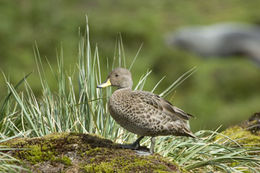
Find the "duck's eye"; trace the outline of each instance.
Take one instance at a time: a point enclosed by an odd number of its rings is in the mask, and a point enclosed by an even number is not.
[[[120,75],[116,74],[115,73],[115,77],[118,77]]]

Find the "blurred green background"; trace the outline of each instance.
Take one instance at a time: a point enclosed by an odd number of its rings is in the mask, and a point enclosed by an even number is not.
[[[248,118],[252,114],[260,110],[260,68],[245,58],[217,59],[204,60],[191,53],[171,48],[164,43],[164,35],[183,26],[204,25],[230,21],[250,23],[260,23],[260,1],[256,0],[247,1],[241,0],[220,1],[216,0],[207,1],[203,0],[192,1],[174,0],[166,0],[162,1],[156,0],[109,0],[79,0],[75,1],[67,0],[11,0],[13,1],[3,0],[0,4],[0,68],[7,77],[15,84],[29,72],[35,72],[29,77],[28,81],[35,92],[40,96],[41,88],[36,69],[33,51],[33,47],[36,41],[43,59],[48,60],[54,69],[57,65],[56,55],[62,45],[64,52],[64,60],[68,73],[73,72],[77,59],[79,35],[79,28],[85,30],[85,15],[87,14],[89,19],[91,43],[93,48],[97,43],[104,70],[104,76],[107,72],[106,65],[107,58],[112,63],[116,40],[119,32],[122,36],[127,60],[129,66],[141,44],[144,44],[132,71],[135,84],[140,77],[148,68],[153,71],[145,86],[145,90],[151,90],[156,83],[166,74],[166,78],[154,93],[159,93],[185,72],[197,65],[198,70],[174,92],[167,99],[179,107],[197,117],[191,120],[191,126],[193,130],[204,129],[215,129],[221,125],[226,126],[237,123]],[[55,80],[47,64],[44,60],[48,80],[55,90]],[[7,93],[3,76],[0,76],[0,95],[2,100]]]

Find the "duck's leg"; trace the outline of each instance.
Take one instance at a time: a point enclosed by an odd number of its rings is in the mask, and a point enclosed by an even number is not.
[[[139,137],[134,143],[130,144],[120,144],[120,147],[125,149],[129,149],[136,150],[140,147],[140,141],[145,137],[143,136]]]
[[[151,141],[150,152],[152,155],[154,153],[155,139],[155,137],[151,137]]]

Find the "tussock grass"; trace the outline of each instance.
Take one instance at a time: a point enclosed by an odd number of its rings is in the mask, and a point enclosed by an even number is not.
[[[108,88],[104,90],[97,89],[96,86],[102,82],[101,77],[103,73],[107,74],[113,68],[117,66],[126,67],[125,55],[121,36],[116,43],[114,60],[111,65],[107,63],[107,70],[101,69],[100,62],[99,52],[97,47],[92,51],[89,39],[89,29],[87,24],[85,33],[80,35],[78,54],[78,61],[73,73],[69,74],[64,70],[63,53],[62,48],[58,54],[58,69],[49,68],[53,73],[57,82],[57,91],[52,91],[46,79],[45,69],[43,67],[42,58],[36,45],[34,51],[39,77],[42,87],[42,97],[36,97],[26,80],[27,76],[16,85],[11,84],[5,77],[6,85],[9,93],[3,102],[1,108],[0,133],[2,140],[18,135],[28,137],[43,136],[50,133],[59,132],[75,132],[96,134],[116,142],[132,142],[136,136],[121,128],[109,115],[107,104],[108,97],[112,94],[112,89]],[[244,148],[240,146],[232,147],[218,144],[215,138],[217,131],[209,131],[203,130],[196,133],[198,139],[183,138],[177,137],[157,137],[156,151],[161,154],[170,158],[188,170],[195,172],[198,171],[216,171],[220,170],[230,172],[245,172],[243,171],[255,172],[259,171],[259,156],[251,153],[260,148]],[[159,95],[163,97],[169,94],[187,78],[195,72],[196,68],[192,68],[175,81]],[[18,161],[0,151],[0,164],[1,162],[0,170],[15,170],[21,169],[13,164],[5,164],[14,162]],[[142,90],[148,77],[152,71],[148,70],[139,80],[134,89]],[[128,69],[133,69],[133,66],[140,49],[139,49]],[[163,81],[164,77],[153,87],[152,92],[156,90],[157,86]],[[142,144],[149,145],[149,138],[145,138]],[[25,89],[19,92],[17,89],[22,83]],[[9,160],[16,161],[9,162]]]
[[[240,146],[237,142],[232,140],[228,137],[223,135],[226,139],[226,140],[235,145],[224,145],[218,140],[216,140],[216,136],[221,134],[216,131],[204,130],[199,131],[194,134],[198,137],[197,139],[174,137],[158,137],[157,144],[157,151],[163,155],[167,156],[173,160],[178,163],[186,169],[195,172],[199,172],[210,171],[214,172],[218,171],[231,172],[259,172],[260,158],[257,151],[259,151],[260,149],[259,147],[244,147]]]

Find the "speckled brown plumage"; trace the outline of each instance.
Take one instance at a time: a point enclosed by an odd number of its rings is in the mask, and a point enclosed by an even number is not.
[[[113,118],[123,127],[129,131],[136,134],[143,136],[156,136],[165,135],[188,136],[193,136],[189,129],[187,125],[187,121],[191,115],[185,113],[178,108],[173,106],[167,101],[152,93],[147,92],[143,91],[133,91],[128,88],[123,88],[115,91],[110,98],[109,103],[109,110]]]
[[[166,100],[150,92],[142,91],[132,91],[132,80],[131,73],[127,69],[121,68],[117,68],[109,74],[107,79],[105,83],[97,86],[101,88],[106,87],[110,85],[118,87],[118,88],[112,95],[109,100],[109,109],[110,113],[117,123],[121,125],[124,128],[133,133],[143,136],[158,136],[165,135],[186,136],[195,137],[189,129],[187,122],[191,116],[180,109],[174,106]]]

